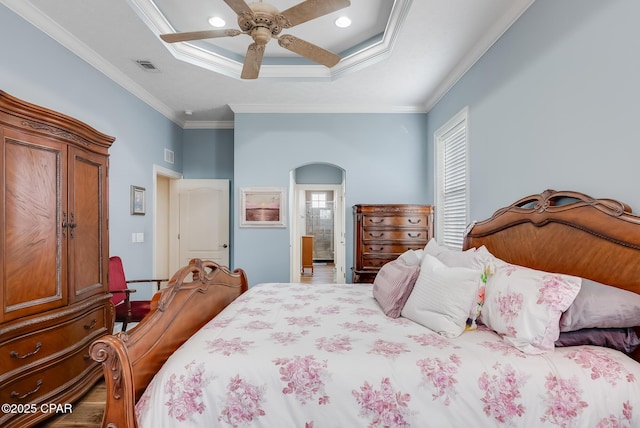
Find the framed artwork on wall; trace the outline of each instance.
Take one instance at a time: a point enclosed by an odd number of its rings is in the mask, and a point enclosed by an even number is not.
[[[132,185],[130,186],[131,200],[130,204],[131,206],[131,215],[145,215],[145,188],[137,186]]]
[[[276,187],[251,187],[251,188],[240,188],[240,227],[286,227],[286,200],[285,189]]]

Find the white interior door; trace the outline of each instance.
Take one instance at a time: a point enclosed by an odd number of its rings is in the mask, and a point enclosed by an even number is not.
[[[225,266],[229,266],[229,180],[203,179],[183,179],[177,181],[177,189],[179,213],[178,249],[179,266],[187,265],[190,259],[197,258],[211,260]]]

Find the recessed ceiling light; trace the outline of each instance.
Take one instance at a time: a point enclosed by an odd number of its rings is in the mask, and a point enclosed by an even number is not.
[[[340,28],[346,28],[350,26],[352,22],[351,19],[345,16],[341,16],[335,20],[335,25]]]
[[[214,27],[219,28],[223,27],[227,24],[226,23],[221,17],[215,16],[213,17],[211,17],[208,22]]]

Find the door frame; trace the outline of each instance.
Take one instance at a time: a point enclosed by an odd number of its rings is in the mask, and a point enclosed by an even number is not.
[[[291,251],[290,256],[290,282],[300,282],[301,246],[301,240],[302,232],[305,228],[304,222],[306,218],[305,201],[305,191],[321,191],[325,190],[334,192],[334,262],[336,270],[336,283],[346,283],[345,218],[345,209],[344,205],[345,195],[345,185],[344,181],[340,184],[298,184],[292,183],[292,193],[291,197],[292,203],[291,239],[290,244]]]

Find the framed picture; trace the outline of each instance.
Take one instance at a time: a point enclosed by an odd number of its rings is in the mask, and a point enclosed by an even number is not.
[[[130,186],[131,200],[130,204],[131,206],[131,215],[145,215],[145,188],[137,186],[132,185]]]
[[[285,227],[286,223],[285,215],[286,213],[285,189],[273,187],[258,187],[254,188],[240,188],[240,227]]]

